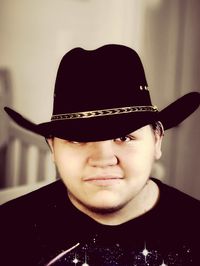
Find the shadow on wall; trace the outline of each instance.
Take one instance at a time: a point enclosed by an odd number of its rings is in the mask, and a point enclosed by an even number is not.
[[[11,79],[9,70],[1,67],[0,72],[0,187],[4,186],[5,184],[5,173],[6,155],[8,139],[8,126],[7,117],[3,109],[5,105],[10,105],[12,101],[11,88]]]

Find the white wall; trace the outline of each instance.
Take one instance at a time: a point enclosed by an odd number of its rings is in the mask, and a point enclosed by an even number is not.
[[[49,0],[1,0],[0,3],[0,66],[4,66],[10,69],[12,75],[13,91],[13,106],[19,111],[37,122],[43,121],[50,118],[52,105],[51,101],[57,67],[61,57],[70,49],[76,46],[81,46],[88,49],[92,49],[106,43],[123,43],[127,45],[138,47],[141,33],[137,29],[142,15],[138,0],[100,0],[61,0],[57,1]]]

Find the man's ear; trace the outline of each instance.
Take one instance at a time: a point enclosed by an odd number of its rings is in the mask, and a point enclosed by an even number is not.
[[[155,132],[155,160],[159,160],[160,159],[162,155],[162,151],[161,149],[162,145],[163,135],[159,133],[156,129]]]

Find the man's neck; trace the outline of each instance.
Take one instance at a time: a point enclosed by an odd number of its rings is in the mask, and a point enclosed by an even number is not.
[[[108,213],[103,213],[92,211],[86,208],[82,209],[83,208],[80,209],[76,202],[73,202],[73,200],[71,200],[73,204],[77,208],[84,213],[99,223],[107,225],[118,225],[143,215],[152,209],[156,204],[158,200],[159,196],[159,189],[156,183],[149,179],[147,183],[135,198],[122,208],[116,211]]]

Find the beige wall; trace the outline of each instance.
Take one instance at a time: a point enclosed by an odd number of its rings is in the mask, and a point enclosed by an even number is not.
[[[169,103],[188,92],[195,90],[200,92],[200,33],[199,29],[200,15],[200,1],[196,0],[170,0],[162,2],[158,9],[146,9],[144,34],[142,44],[142,49],[146,64],[147,75],[152,91],[152,98],[157,104],[160,109],[164,107]],[[166,167],[166,175],[168,183],[200,199],[200,156],[199,152],[200,148],[200,109],[185,121],[177,128],[166,132],[163,148],[164,153],[162,161]]]
[[[82,46],[88,49],[92,49],[106,43],[123,43],[127,45],[138,47],[141,33],[137,30],[142,16],[142,11],[138,3],[140,1],[124,0],[61,0],[57,1],[49,0],[37,0],[33,1],[27,0],[0,0],[0,43],[1,47],[0,52],[0,66],[5,66],[9,68],[12,73],[13,87],[13,106],[19,111],[30,117],[35,121],[43,121],[50,118],[51,110],[51,102],[55,77],[58,64],[64,53],[75,46]]]
[[[90,50],[106,43],[119,43],[128,45],[136,49],[143,59],[152,95],[153,102],[161,109],[178,97],[191,90],[199,90],[200,69],[199,56],[200,39],[198,26],[199,22],[200,8],[198,0],[63,0],[56,1],[49,0],[0,0],[0,67],[7,67],[10,71],[12,81],[13,107],[35,122],[41,122],[49,119],[52,106],[51,102],[57,67],[61,57],[64,53],[75,46],[82,46]],[[164,145],[164,153],[162,161],[166,168],[166,182],[176,186],[194,196],[200,198],[200,181],[199,152],[200,144],[199,140],[200,130],[199,111],[177,129],[170,131],[166,134]]]

